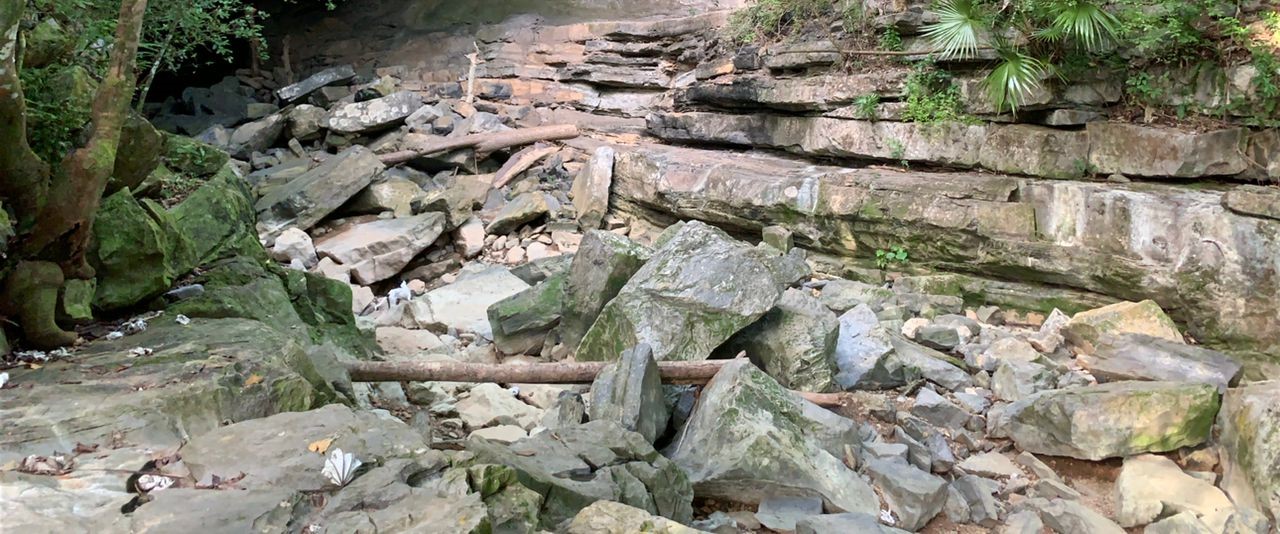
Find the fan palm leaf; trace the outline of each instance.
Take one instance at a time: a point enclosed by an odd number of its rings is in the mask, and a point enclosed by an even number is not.
[[[1049,67],[1042,61],[1015,47],[1009,46],[997,46],[997,52],[1000,57],[1000,62],[989,74],[985,81],[989,97],[997,110],[1008,109],[1016,114],[1018,105],[1040,87]]]
[[[1113,40],[1117,33],[1118,22],[1116,18],[1096,4],[1088,0],[1057,0],[1051,3],[1054,19],[1042,34],[1050,39],[1069,37],[1091,51],[1099,50]]]
[[[940,50],[943,58],[975,55],[979,46],[979,36],[985,29],[985,24],[980,7],[972,0],[941,0],[932,7],[940,20],[936,23],[928,25],[924,28],[924,34],[935,48]]]

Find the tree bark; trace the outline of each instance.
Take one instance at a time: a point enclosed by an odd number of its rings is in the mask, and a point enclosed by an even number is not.
[[[466,148],[474,148],[479,154],[486,155],[501,149],[526,145],[542,141],[570,139],[580,136],[580,130],[574,125],[553,125],[538,127],[469,135],[455,138],[440,138],[418,134],[410,134],[406,136],[406,144],[412,148],[380,156],[380,160],[387,165],[399,164],[428,155]]]
[[[499,170],[494,177],[493,188],[500,188],[506,185],[517,176],[544,158],[559,151],[557,146],[534,145],[515,153]]]
[[[26,110],[25,99],[20,78],[21,61],[19,29],[26,3],[26,0],[0,0],[0,40],[0,148],[0,197],[12,205],[17,215],[20,228],[35,219],[47,192],[50,168],[30,147],[27,138]]]
[[[590,384],[609,362],[573,362],[519,365],[481,364],[436,361],[432,362],[349,362],[344,364],[353,382],[443,381],[448,382],[525,384]],[[663,383],[682,385],[702,385],[710,381],[729,360],[657,362]],[[823,407],[847,406],[852,399],[848,393],[819,393],[792,391],[800,397]]]
[[[134,70],[147,0],[122,0],[114,43],[110,53],[110,64],[92,106],[92,134],[87,143],[64,158],[50,190],[49,199],[41,210],[32,233],[23,245],[26,253],[35,255],[54,243],[66,246],[66,259],[62,264],[64,272],[69,278],[91,278],[94,274],[85,257],[93,223],[108,180],[113,170],[121,136],[121,131],[136,84]]]

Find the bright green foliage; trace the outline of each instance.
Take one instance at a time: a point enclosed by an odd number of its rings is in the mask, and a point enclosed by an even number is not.
[[[959,90],[952,82],[951,76],[929,64],[921,63],[908,77],[906,83],[906,105],[903,111],[903,120],[911,122],[932,123],[965,121],[964,107]]]
[[[880,34],[878,41],[878,45],[880,49],[888,51],[899,51],[903,50],[904,43],[900,34],[895,28],[890,27],[884,29]]]
[[[757,0],[754,4],[734,13],[730,21],[729,32],[735,41],[745,43],[786,35],[797,28],[802,27],[806,22],[823,18],[833,10],[833,0]]]
[[[926,27],[924,34],[941,52],[942,58],[965,57],[976,55],[979,48],[980,35],[986,31],[989,23],[982,4],[973,0],[940,0],[933,8],[940,21]]]
[[[877,108],[880,102],[880,98],[878,94],[870,93],[858,97],[854,100],[853,104],[855,108],[856,114],[860,119],[875,121],[876,117]]]
[[[888,250],[878,249],[876,252],[876,265],[881,270],[886,270],[892,266],[905,266],[909,261],[909,253],[901,246],[895,246]]]
[[[996,51],[1001,60],[984,81],[988,93],[998,106],[1005,102],[1011,110],[1016,112],[1017,103],[1031,94],[1037,87],[1047,72],[1047,66],[1040,60],[1028,54],[1017,46],[996,46]]]

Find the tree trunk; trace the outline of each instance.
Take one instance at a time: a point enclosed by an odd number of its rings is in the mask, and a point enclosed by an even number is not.
[[[0,170],[0,199],[5,199],[15,209],[20,229],[36,218],[48,188],[49,166],[35,154],[28,144],[25,101],[20,78],[20,65],[19,29],[26,0],[0,0],[0,89]]]
[[[91,278],[94,274],[85,259],[93,222],[108,180],[112,173],[124,123],[136,84],[134,69],[147,0],[122,0],[114,44],[110,53],[110,65],[92,106],[92,134],[85,146],[75,150],[62,161],[49,193],[49,198],[37,218],[35,227],[23,246],[24,252],[35,255],[54,243],[66,246],[63,269],[69,278]]]
[[[380,160],[388,166],[406,162],[423,156],[465,148],[475,148],[478,154],[488,154],[502,149],[530,144],[540,141],[570,139],[580,136],[580,130],[574,125],[554,125],[531,128],[517,129],[498,132],[475,134],[454,138],[441,138],[416,134],[406,135],[406,144],[412,148],[380,156]]]
[[[431,362],[349,362],[344,364],[353,382],[441,381],[448,382],[526,384],[590,384],[609,362],[572,362],[520,365],[483,364],[435,361]],[[663,383],[686,385],[702,385],[710,381],[729,360],[708,360],[704,361],[657,362]],[[846,393],[819,393],[792,391],[800,397],[823,407],[836,407],[850,405],[853,397]]]

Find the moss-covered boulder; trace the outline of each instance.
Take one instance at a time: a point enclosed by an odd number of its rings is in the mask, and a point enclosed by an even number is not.
[[[258,240],[255,228],[256,220],[252,205],[252,194],[246,182],[232,165],[224,165],[217,173],[179,205],[171,210],[178,231],[189,238],[193,244],[197,264],[203,264],[221,258],[239,255],[265,259],[266,254]]]
[[[237,256],[210,264],[196,280],[206,288],[201,296],[178,302],[169,309],[170,313],[207,318],[245,318],[259,321],[276,330],[309,342],[332,342],[359,355],[374,351],[372,340],[358,330],[351,312],[351,287],[322,276],[285,269],[269,261],[242,256]]]
[[[94,242],[89,255],[90,262],[97,271],[98,285],[94,301],[95,307],[104,310],[113,310],[131,306],[158,295],[169,289],[175,280],[195,266],[193,247],[190,240],[177,230],[173,217],[158,204],[145,199],[141,201],[134,198],[129,190],[125,189],[102,200],[93,230]]]
[[[1161,308],[1156,302],[1149,300],[1138,302],[1121,302],[1075,314],[1062,330],[1062,334],[1074,344],[1085,347],[1088,352],[1092,352],[1094,344],[1098,343],[1103,335],[1139,334],[1167,340],[1176,343],[1184,343],[1183,338],[1175,323]]]
[[[81,323],[91,321],[93,317],[92,305],[95,297],[97,286],[95,278],[88,280],[66,280],[61,290],[58,312],[59,320],[75,323]]]
[[[112,175],[108,183],[107,195],[125,188],[136,189],[159,165],[165,146],[165,139],[154,126],[139,114],[130,113],[121,131],[121,138]]]
[[[1171,382],[1122,381],[1096,385],[1041,392],[1008,406],[1008,434],[1021,449],[1034,453],[1090,460],[1128,456],[1149,452],[1166,452],[1203,443],[1208,440],[1219,408],[1219,394],[1215,385]]]
[[[23,48],[22,67],[28,69],[40,68],[54,63],[72,52],[76,40],[75,36],[70,33],[54,17],[47,17],[40,21],[26,33]]]
[[[835,350],[840,328],[839,318],[816,298],[799,290],[787,289],[779,303],[760,320],[737,334],[717,350],[718,356],[730,358],[745,350],[750,359],[786,387],[796,390],[815,392],[836,391],[839,387],[835,379],[839,371],[835,359]]]
[[[91,107],[98,88],[98,82],[86,68],[77,65],[61,68],[55,73],[51,85],[58,88],[66,98],[65,102],[69,109],[89,110]]]
[[[585,234],[570,266],[566,287],[566,304],[558,332],[560,341],[571,349],[577,347],[608,302],[612,300],[631,278],[651,257],[652,249],[608,231],[593,230]]]
[[[230,156],[224,151],[212,145],[207,144],[192,138],[174,134],[164,133],[165,138],[163,162],[171,169],[180,173],[195,177],[203,177],[213,175],[223,168],[230,161]]]
[[[493,340],[498,349],[506,354],[537,353],[542,347],[547,334],[559,323],[564,305],[564,290],[567,274],[562,273],[551,277],[533,287],[491,305],[488,309],[488,315],[493,334]]]
[[[605,361],[618,359],[623,350],[642,343],[650,345],[657,360],[704,360],[717,347],[740,330],[759,319],[777,303],[786,284],[775,276],[775,262],[785,259],[771,256],[768,252],[733,239],[719,229],[694,221],[685,224],[674,237],[655,252],[652,257],[604,308],[578,347],[576,356],[579,361]]]

